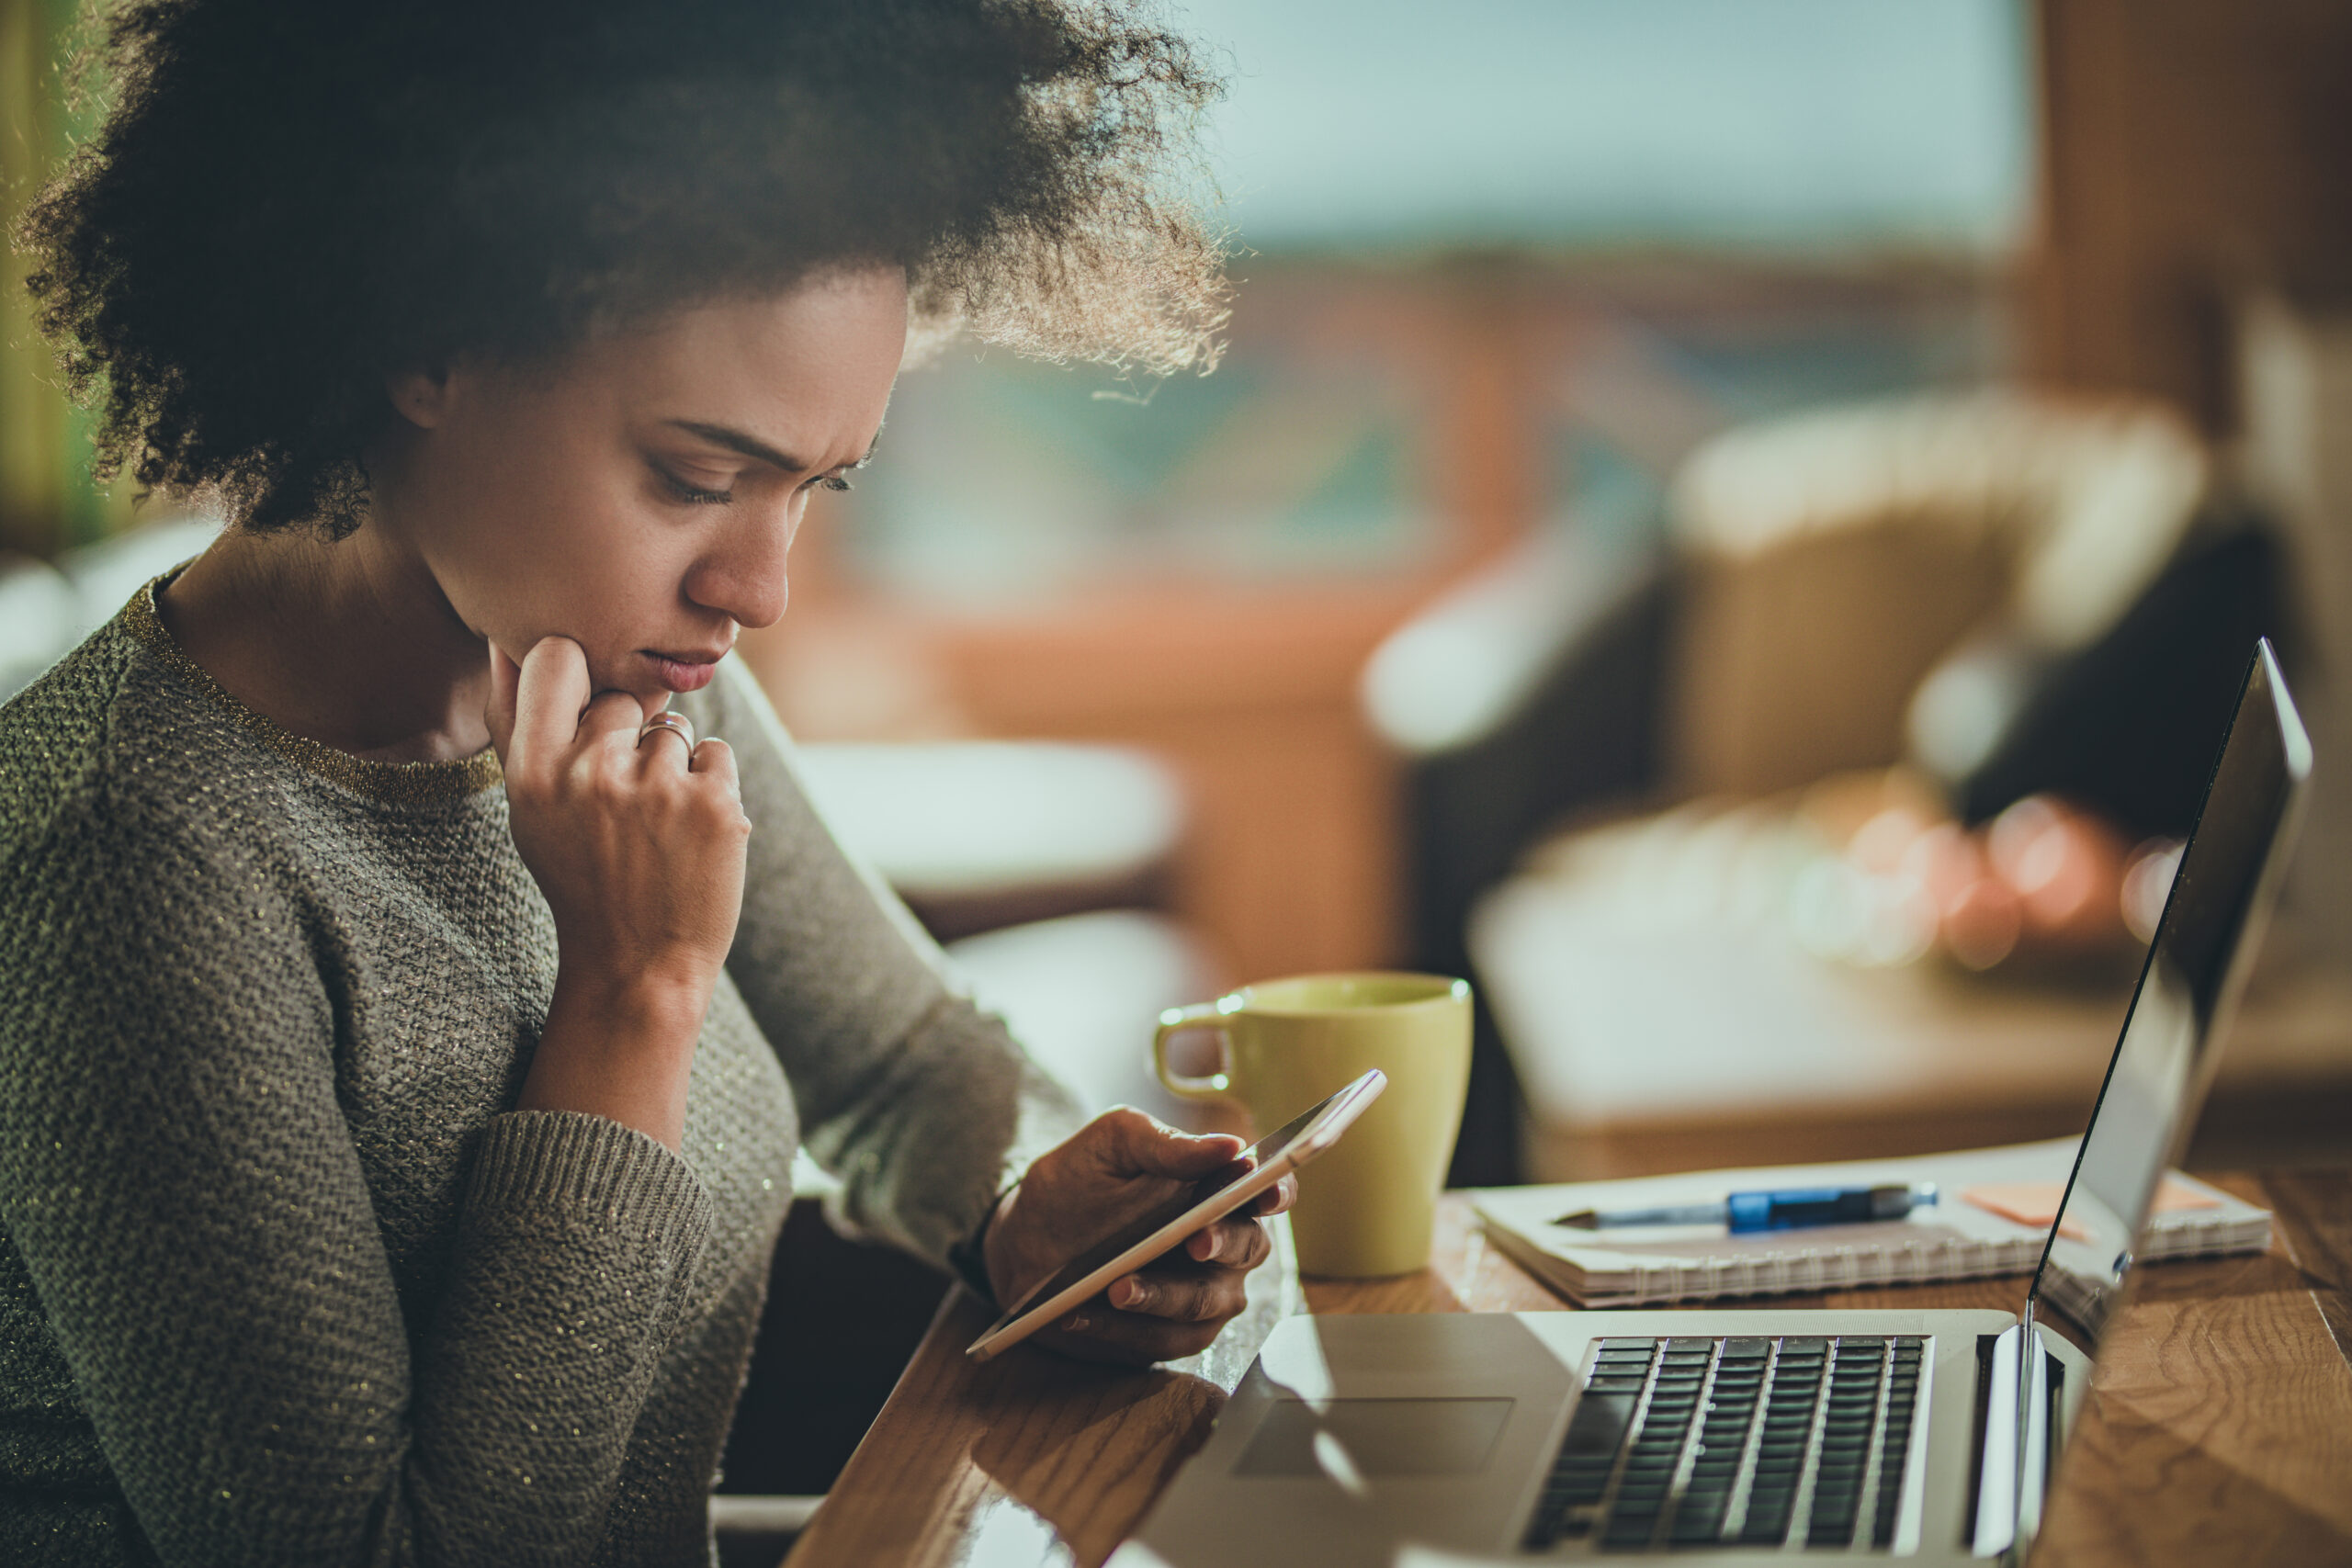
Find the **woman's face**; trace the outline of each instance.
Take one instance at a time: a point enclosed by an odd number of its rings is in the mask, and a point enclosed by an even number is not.
[[[741,628],[775,622],[786,604],[786,554],[811,494],[865,459],[879,430],[904,344],[907,292],[898,269],[870,268],[827,275],[775,298],[699,306],[631,331],[601,336],[550,367],[454,366],[443,375],[396,377],[390,389],[401,419],[373,463],[373,529],[424,567],[464,626],[519,661],[541,637],[560,634],[580,643],[597,689],[626,691],[655,709],[671,694],[704,686]]]

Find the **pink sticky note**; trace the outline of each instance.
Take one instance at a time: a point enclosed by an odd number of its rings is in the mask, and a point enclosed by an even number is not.
[[[2044,1228],[2055,1221],[2064,1190],[2063,1182],[2002,1182],[1975,1184],[1962,1190],[1962,1200],[2028,1228]],[[2168,1177],[2159,1186],[2153,1207],[2154,1213],[2220,1207],[2217,1200]],[[2086,1239],[2069,1226],[2063,1233],[2074,1239]]]

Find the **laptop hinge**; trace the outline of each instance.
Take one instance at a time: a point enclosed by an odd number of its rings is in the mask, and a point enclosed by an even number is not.
[[[1983,1367],[1983,1422],[1978,1437],[1978,1489],[1971,1550],[1977,1557],[1999,1557],[2010,1551],[2017,1539],[2020,1425],[2019,1421],[2020,1360],[2027,1335],[2022,1325],[2006,1330],[1994,1339],[1989,1363]]]

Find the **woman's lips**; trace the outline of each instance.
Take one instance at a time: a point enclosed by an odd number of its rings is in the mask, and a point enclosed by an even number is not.
[[[641,655],[652,664],[662,683],[673,693],[684,694],[699,690],[714,679],[718,657],[705,655],[675,655],[642,650]]]

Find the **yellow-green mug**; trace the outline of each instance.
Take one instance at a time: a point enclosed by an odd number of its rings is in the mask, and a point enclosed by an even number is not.
[[[1153,1048],[1157,1075],[1171,1092],[1190,1099],[1239,1100],[1261,1137],[1375,1066],[1388,1076],[1386,1089],[1333,1146],[1299,1171],[1293,1232],[1302,1272],[1357,1277],[1400,1274],[1424,1268],[1430,1255],[1436,1205],[1456,1138],[1466,1093],[1472,1039],[1472,992],[1466,980],[1411,973],[1358,972],[1303,976],[1243,987],[1216,1000],[1162,1013]],[[1191,1030],[1214,1031],[1220,1038],[1221,1070],[1197,1078],[1172,1071],[1167,1055],[1170,1038]]]

